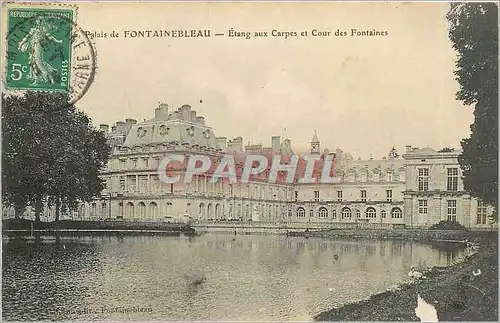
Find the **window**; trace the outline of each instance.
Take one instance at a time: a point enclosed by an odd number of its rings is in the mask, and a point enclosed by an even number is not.
[[[373,173],[373,181],[375,182],[379,182],[380,180],[380,174],[378,172],[374,172],[376,173]]]
[[[143,158],[143,163],[145,168],[149,168],[149,158]]]
[[[393,208],[391,211],[391,217],[397,219],[403,218],[402,217],[402,212],[400,208]]]
[[[387,172],[386,175],[386,181],[388,182],[392,182],[393,180],[393,173],[391,172]]]
[[[120,177],[119,180],[120,185],[120,189],[122,192],[125,191],[125,177]]]
[[[121,169],[125,169],[126,167],[126,160],[120,160],[120,167]]]
[[[304,208],[301,207],[297,209],[297,217],[305,217],[305,212]]]
[[[418,171],[418,190],[421,191],[428,191],[429,189],[429,169],[427,168],[419,168]]]
[[[288,209],[288,216],[291,217],[292,215],[292,210],[290,209]]]
[[[92,203],[91,208],[91,214],[89,215],[94,216],[96,215],[96,203]]]
[[[361,213],[358,209],[356,212],[356,218],[361,218]]]
[[[428,201],[426,200],[418,200],[418,213],[421,214],[427,214],[428,212]]]
[[[314,191],[314,198],[315,202],[319,202],[319,193],[321,192],[317,191]]]
[[[326,208],[323,207],[319,209],[318,216],[321,218],[327,218],[328,216],[328,212]]]
[[[367,174],[366,172],[362,172],[360,175],[360,181],[362,182],[366,182],[367,180]]]
[[[314,211],[312,208],[310,211],[310,217],[314,217]]]
[[[458,168],[448,168],[447,171],[447,191],[457,191],[458,189]]]
[[[137,159],[131,159],[132,165],[133,168],[137,168]]]
[[[406,178],[406,176],[405,171],[400,171],[399,176],[399,181],[401,182],[405,182]]]
[[[336,210],[333,210],[332,213],[332,218],[335,219],[336,219]]]
[[[350,219],[352,214],[350,209],[348,207],[344,207],[341,212],[342,218],[343,219],[345,218]]]
[[[484,203],[480,201],[478,202],[477,215],[477,224],[487,224],[487,208],[484,204]]]
[[[374,208],[370,207],[371,208],[367,208],[366,213],[366,217],[369,218],[376,218],[376,210]]]
[[[381,216],[382,218],[386,218],[386,211],[384,210],[381,211]]]
[[[294,197],[296,203],[298,199],[298,191],[294,191]]]
[[[392,190],[386,190],[386,201],[388,202],[392,202]]]
[[[361,190],[361,200],[362,202],[366,202],[366,190]]]
[[[342,191],[337,191],[337,198],[338,202],[342,202],[343,198],[343,196]]]
[[[448,206],[447,211],[447,217],[448,221],[456,221],[457,217],[457,201],[455,200],[448,200],[447,202]]]

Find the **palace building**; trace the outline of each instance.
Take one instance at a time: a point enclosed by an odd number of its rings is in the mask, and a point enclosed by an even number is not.
[[[186,184],[181,181],[169,185],[159,179],[158,170],[160,162],[167,154],[194,155],[204,155],[216,161],[226,154],[249,154],[290,156],[294,154],[290,139],[273,135],[270,146],[266,147],[261,144],[243,146],[243,137],[228,138],[216,136],[214,131],[201,116],[187,104],[170,112],[167,104],[162,103],[154,110],[154,117],[139,123],[133,119],[117,122],[110,130],[108,125],[100,125],[113,149],[106,169],[101,174],[107,185],[100,198],[90,203],[82,204],[77,211],[66,213],[66,217],[75,219],[121,219],[135,221],[161,221],[166,216],[181,216],[187,214],[195,221],[207,221],[234,220],[279,223],[289,222],[318,223],[337,225],[356,223],[376,227],[427,227],[442,220],[455,220],[469,228],[490,228],[489,216],[493,210],[472,198],[464,191],[458,159],[460,152],[449,149],[438,151],[428,148],[419,149],[408,146],[401,157],[393,147],[383,159],[354,160],[351,155],[338,148],[333,152],[323,148],[316,132],[312,137],[309,154],[334,155],[334,172],[341,179],[340,183],[307,183],[279,181],[272,183],[257,177],[246,183],[232,183],[222,180],[211,184],[209,174],[194,175],[193,182]],[[53,217],[54,210],[46,209],[45,218]],[[33,217],[32,212],[28,210],[26,216]]]

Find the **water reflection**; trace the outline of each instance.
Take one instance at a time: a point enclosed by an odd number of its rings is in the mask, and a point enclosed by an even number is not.
[[[17,239],[3,240],[3,318],[7,320],[219,320],[309,320],[316,314],[326,309],[369,296],[408,279],[407,274],[410,266],[422,267],[448,264],[462,252],[456,246],[426,245],[402,241],[329,240],[244,235],[206,235],[194,238],[134,236],[130,237],[115,237],[43,238],[31,241]],[[206,278],[200,283],[192,283],[201,275]],[[138,312],[136,309],[150,309]]]

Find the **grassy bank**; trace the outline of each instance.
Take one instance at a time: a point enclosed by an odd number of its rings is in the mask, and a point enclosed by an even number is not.
[[[498,321],[498,232],[485,233],[477,232],[452,232],[442,233],[423,231],[412,231],[387,233],[384,237],[421,240],[461,240],[467,238],[480,244],[479,251],[462,262],[446,268],[433,268],[426,274],[427,278],[415,284],[405,284],[400,286],[398,290],[389,291],[373,296],[369,299],[347,305],[321,313],[314,318],[317,321],[419,321],[414,310],[417,306],[417,293],[428,303],[433,304],[437,311],[439,321]],[[381,237],[381,232],[373,233],[366,232],[360,233],[332,232],[328,231],[314,234],[326,237],[375,237]],[[472,274],[479,269],[481,275]]]
[[[4,232],[14,230],[22,230],[27,231],[31,230],[33,224],[33,230],[55,231],[62,230],[76,230],[74,231],[97,230],[109,231],[118,230],[134,230],[176,232],[190,233],[194,233],[195,230],[186,224],[163,223],[161,222],[145,222],[111,221],[84,221],[62,220],[58,222],[46,222],[34,223],[33,221],[22,219],[18,220],[12,219],[2,220],[2,228]]]

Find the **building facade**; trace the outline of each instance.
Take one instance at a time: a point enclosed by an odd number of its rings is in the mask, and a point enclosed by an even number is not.
[[[166,216],[178,216],[186,214],[199,221],[236,220],[280,223],[289,222],[345,224],[358,223],[388,225],[404,225],[408,227],[427,227],[442,220],[455,220],[469,228],[490,228],[489,216],[493,210],[472,198],[464,191],[458,159],[460,151],[438,152],[430,148],[419,149],[407,146],[405,154],[400,157],[394,148],[382,159],[354,160],[351,155],[338,148],[333,152],[323,149],[316,132],[311,140],[310,153],[325,156],[332,153],[335,157],[334,167],[336,175],[341,178],[340,183],[328,183],[302,184],[297,181],[290,183],[281,182],[271,183],[260,178],[255,178],[247,183],[231,183],[221,180],[211,183],[209,174],[198,175],[188,184],[181,182],[170,184],[161,181],[158,175],[158,168],[162,159],[169,154],[189,156],[194,155],[204,155],[217,162],[225,154],[250,154],[291,156],[294,152],[289,138],[271,137],[271,146],[253,145],[243,146],[243,138],[218,137],[206,121],[187,105],[170,112],[167,104],[161,103],[155,110],[154,117],[139,123],[133,119],[117,122],[111,129],[106,125],[100,126],[113,150],[107,166],[101,174],[106,186],[100,198],[90,203],[82,203],[77,211],[63,213],[66,217],[83,220],[104,219],[120,219],[136,221],[161,221]],[[47,219],[53,216],[54,210],[46,209],[44,214]],[[25,217],[33,217],[32,211],[28,209]],[[182,167],[171,171],[180,173],[184,171]]]

